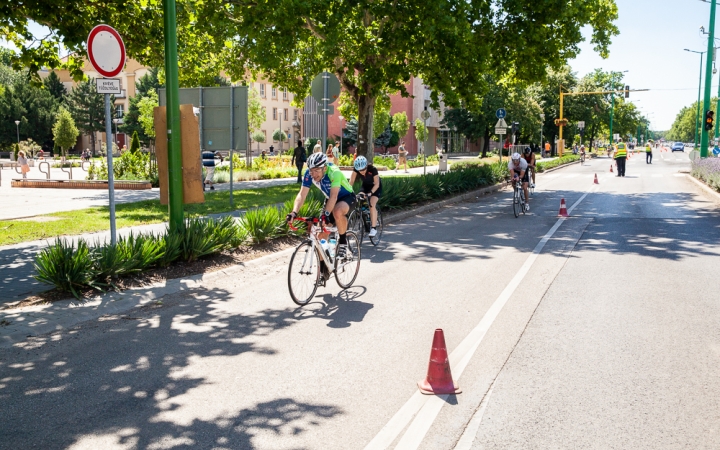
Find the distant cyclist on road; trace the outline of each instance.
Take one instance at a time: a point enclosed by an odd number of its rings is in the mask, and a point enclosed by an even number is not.
[[[532,184],[534,188],[535,183],[536,161],[536,157],[531,148],[526,146],[523,153],[523,159],[527,162],[528,166],[532,169],[531,173],[532,177]]]
[[[296,218],[300,209],[304,203],[310,188],[314,184],[327,198],[320,219],[323,223],[336,223],[339,236],[339,243],[337,255],[341,259],[346,257],[347,247],[347,215],[355,201],[355,196],[352,188],[348,181],[337,166],[328,164],[326,155],[321,152],[312,154],[307,160],[308,168],[304,175],[301,188],[295,200],[292,212],[285,217],[289,223]]]
[[[356,180],[360,179],[362,183],[361,188],[361,192],[365,193],[368,198],[370,206],[371,228],[368,236],[373,237],[377,234],[377,219],[378,215],[376,206],[382,195],[382,186],[378,171],[372,164],[368,164],[366,157],[362,156],[358,156],[354,163],[354,170],[350,179],[350,185],[354,186]]]
[[[521,157],[519,153],[513,153],[511,159],[508,163],[508,169],[512,178],[512,183],[514,188],[518,181],[521,181],[525,197],[525,210],[529,211],[528,179],[528,175],[527,171],[528,165],[527,161]]]

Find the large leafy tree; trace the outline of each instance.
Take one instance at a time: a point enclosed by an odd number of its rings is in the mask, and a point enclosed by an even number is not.
[[[49,92],[57,101],[62,103],[67,93],[65,87],[62,83],[59,78],[54,71],[51,71],[48,76],[48,77],[43,80],[43,85]]]
[[[135,96],[131,97],[129,101],[128,111],[123,115],[123,124],[119,128],[120,131],[127,134],[138,133],[139,140],[149,146],[152,137],[147,134],[139,119],[140,113],[138,105],[143,98],[147,97],[153,93],[157,94],[157,90],[163,86],[158,79],[159,68],[152,68],[136,82],[135,90]]]
[[[84,133],[89,135],[91,140],[91,148],[94,155],[96,148],[96,132],[105,131],[105,114],[104,95],[97,93],[94,78],[78,83],[67,98],[69,110],[74,120],[77,127]],[[111,104],[114,104],[114,96],[111,96]]]
[[[446,105],[452,105],[464,100],[470,107],[479,103],[486,88],[482,73],[496,73],[499,77],[531,82],[544,79],[546,65],[557,68],[579,53],[578,45],[582,40],[581,28],[588,25],[592,30],[592,41],[601,55],[606,55],[610,38],[618,32],[613,22],[617,17],[617,8],[613,0],[591,0],[540,2],[528,0],[507,0],[458,2],[450,0],[401,0],[382,2],[339,0],[335,2],[280,0],[257,1],[253,0],[210,0],[202,3],[213,27],[204,26],[202,31],[216,35],[214,42],[225,42],[234,65],[228,69],[237,78],[244,78],[246,70],[266,73],[271,83],[287,87],[303,98],[314,76],[324,70],[333,71],[358,108],[359,154],[372,154],[373,112],[377,96],[389,92],[398,92],[407,97],[405,86],[412,76],[420,76],[432,89],[433,104],[438,107],[441,94]]]
[[[66,156],[67,150],[75,145],[79,134],[79,131],[76,126],[70,113],[65,108],[60,108],[57,115],[57,120],[53,128],[53,132],[55,143],[61,150],[63,156]]]

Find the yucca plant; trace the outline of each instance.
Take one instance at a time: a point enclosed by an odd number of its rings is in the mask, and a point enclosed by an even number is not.
[[[182,232],[182,255],[185,260],[189,262],[196,260],[204,256],[219,252],[230,247],[235,235],[233,224],[229,225],[227,219],[233,221],[232,217],[228,217],[219,221],[211,219],[197,218],[190,218],[186,220],[185,228]]]
[[[37,274],[33,277],[39,281],[53,285],[59,290],[72,293],[76,298],[80,298],[78,290],[90,287],[99,289],[101,285],[96,280],[97,275],[94,268],[94,264],[90,255],[90,248],[84,240],[79,240],[76,245],[71,241],[63,239],[56,239],[53,245],[41,251],[36,258],[34,265]]]
[[[279,210],[275,207],[267,207],[247,211],[241,220],[241,225],[247,232],[251,241],[255,244],[259,244],[282,235],[285,224],[284,225],[285,218],[280,216]]]
[[[167,230],[165,235],[158,240],[159,248],[161,252],[161,256],[158,260],[158,265],[162,267],[166,267],[181,257],[183,253],[183,234],[176,232],[171,232]]]
[[[126,245],[119,243],[124,242],[121,237],[121,241],[114,245],[96,243],[92,249],[90,254],[95,267],[98,279],[106,280],[107,279],[113,279],[131,272],[135,271],[135,262],[132,257],[128,253]]]

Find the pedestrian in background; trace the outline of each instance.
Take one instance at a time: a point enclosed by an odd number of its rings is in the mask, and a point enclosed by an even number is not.
[[[320,141],[321,140],[317,140],[315,145],[313,149],[313,153],[321,153],[322,151],[322,147]]]
[[[653,157],[652,151],[652,147],[650,143],[648,142],[647,141],[645,149],[646,153],[646,164],[651,164],[652,162],[652,155]]]
[[[339,160],[341,153],[340,147],[340,143],[338,142],[336,142],[333,149],[333,157],[337,162],[334,164],[339,165]]]
[[[614,158],[616,162],[618,171],[617,177],[624,177],[625,173],[627,153],[627,148],[625,143],[621,139],[615,146]]]
[[[339,159],[335,157],[333,144],[328,144],[328,146],[326,150],[326,155],[328,159],[328,161],[333,163],[334,165],[338,166],[339,164]]]
[[[399,167],[404,164],[404,173],[408,173],[407,163],[407,159],[408,151],[406,150],[404,140],[401,140],[398,149],[398,163],[395,170],[397,172]]]
[[[551,145],[549,141],[546,141],[545,146],[545,155],[544,153],[543,157],[549,157],[551,153]]]
[[[30,170],[28,163],[28,161],[24,152],[25,151],[19,151],[17,160],[17,164],[20,166],[23,179],[27,179],[27,174]]]
[[[206,171],[206,176],[203,185],[203,190],[205,190],[205,186],[208,185],[210,186],[210,190],[214,190],[213,182],[215,166],[215,154],[211,151],[207,150],[202,152],[202,160],[203,166]]]
[[[297,167],[298,173],[297,183],[302,183],[302,172],[303,166],[307,158],[305,148],[302,141],[298,139],[297,146],[294,150],[291,162],[293,164]]]

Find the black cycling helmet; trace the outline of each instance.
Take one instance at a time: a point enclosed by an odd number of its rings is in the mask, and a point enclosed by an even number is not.
[[[532,149],[530,147],[526,147],[523,152],[525,153],[523,154],[528,154],[532,152]]]

